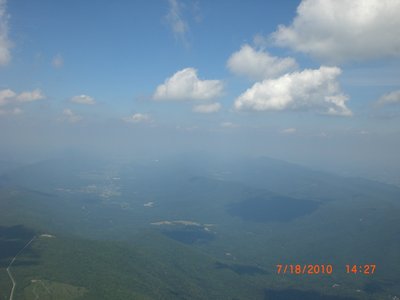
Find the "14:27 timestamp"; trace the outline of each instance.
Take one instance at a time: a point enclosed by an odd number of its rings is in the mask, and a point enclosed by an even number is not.
[[[351,265],[346,265],[345,267],[347,275],[352,273],[355,274],[359,274],[370,275],[374,274],[374,273],[376,269],[376,265],[374,264],[368,264],[360,265],[355,264]]]

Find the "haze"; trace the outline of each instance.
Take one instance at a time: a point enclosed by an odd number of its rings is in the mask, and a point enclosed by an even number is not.
[[[133,157],[143,155],[159,156],[197,151],[227,155],[269,156],[343,174],[360,175],[398,184],[400,165],[397,154],[399,146],[400,61],[398,3],[381,1],[355,2],[351,8],[360,20],[352,18],[346,3],[331,3],[332,18],[326,17],[328,4],[315,0],[268,3],[264,1],[219,3],[168,1],[122,1],[117,4],[103,1],[94,6],[90,3],[45,1],[35,2],[0,0],[0,121],[1,157],[5,160],[35,161],[73,150],[91,155]],[[315,26],[308,26],[305,20],[312,20]]]

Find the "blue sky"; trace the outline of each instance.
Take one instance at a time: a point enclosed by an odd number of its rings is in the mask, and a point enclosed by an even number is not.
[[[393,170],[390,176],[398,176],[400,165],[397,153],[399,149],[400,65],[400,4],[395,1],[335,1],[331,0],[275,1],[188,1],[178,0],[146,1],[44,1],[0,0],[0,121],[3,158],[24,157],[41,157],[67,149],[112,153],[152,153],[156,155],[196,150],[234,154],[265,155],[335,170],[367,172],[385,173],[388,165]]]

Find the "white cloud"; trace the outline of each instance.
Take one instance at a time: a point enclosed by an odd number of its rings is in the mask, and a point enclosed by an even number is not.
[[[23,112],[20,108],[16,107],[17,108],[9,109],[0,109],[0,115],[18,115],[23,113]]]
[[[177,124],[176,129],[180,131],[185,131],[190,132],[195,131],[201,128],[197,126],[184,126],[178,125]]]
[[[378,58],[383,57],[400,56],[400,1],[392,0],[303,0],[297,9],[297,15],[290,26],[279,26],[277,31],[271,35],[277,45],[289,47],[297,51],[309,54],[317,58],[333,62],[341,62],[351,60],[358,60]]]
[[[64,62],[63,58],[61,54],[58,54],[53,57],[52,62],[53,67],[57,68],[61,68],[64,64]]]
[[[295,59],[288,57],[284,58],[280,58],[272,56],[267,51],[257,51],[249,45],[245,43],[240,50],[232,54],[228,60],[227,65],[230,71],[238,75],[242,75],[250,78],[251,79],[260,80],[279,76],[290,70],[294,70],[297,66]]]
[[[63,121],[67,121],[71,123],[76,123],[82,120],[83,118],[79,115],[78,115],[70,109],[64,109],[62,115],[64,116],[61,118]]]
[[[9,15],[7,14],[6,7],[6,0],[0,0],[0,66],[8,64],[11,59],[11,55],[10,50],[12,44],[8,37],[8,23]]]
[[[170,26],[175,36],[175,37],[180,39],[184,42],[186,43],[186,34],[188,31],[188,26],[186,21],[184,20],[181,8],[182,8],[182,4],[177,0],[170,0],[168,1],[169,5],[169,10],[167,16],[166,14],[166,19]]]
[[[318,69],[313,70],[307,69],[300,72],[295,72],[287,74],[276,79],[267,79],[261,82],[256,83],[250,88],[236,99],[234,105],[236,110],[244,110],[265,111],[272,110],[276,111],[291,110],[312,110],[320,113],[334,115],[348,116],[352,115],[351,111],[347,108],[346,103],[348,99],[341,91],[336,78],[342,71],[336,67],[325,67],[323,66]]]
[[[19,94],[17,94],[13,91],[9,89],[3,89],[5,90],[0,90],[0,106],[11,104],[14,104],[18,102],[32,102],[38,100],[44,99],[45,97],[41,91],[41,90],[37,89],[30,91],[23,92]]]
[[[80,104],[91,105],[96,104],[96,103],[95,99],[87,95],[85,95],[81,94],[83,95],[78,95],[71,98],[70,101],[74,103]]]
[[[281,130],[281,133],[286,134],[293,134],[297,132],[297,129],[295,128],[288,128]]]
[[[158,100],[207,100],[215,98],[222,94],[223,86],[221,80],[200,80],[197,76],[197,70],[192,68],[186,68],[177,72],[171,77],[166,79],[164,83],[158,86],[153,96],[153,99]]]
[[[216,102],[217,103],[203,104],[197,105],[193,107],[193,111],[199,113],[213,113],[218,112],[221,108],[222,107],[220,103]]]
[[[13,109],[12,108],[12,112],[14,115],[18,115],[23,113],[22,109],[21,109],[17,107]]]
[[[400,90],[396,90],[383,95],[384,96],[381,96],[377,102],[377,104],[381,105],[390,104],[396,104],[396,103],[400,104]]]
[[[219,125],[222,127],[227,128],[234,128],[238,127],[238,125],[231,122],[223,122]]]
[[[123,118],[124,121],[130,123],[147,123],[152,121],[151,117],[147,114],[136,113],[128,117]]]
[[[326,138],[330,136],[326,133],[322,131],[318,133],[313,136],[320,138]]]
[[[8,104],[16,95],[17,94],[13,91],[9,89],[3,89],[5,90],[0,90],[0,106]]]
[[[23,92],[16,97],[16,100],[20,102],[31,102],[39,100],[46,98],[45,97],[41,91],[40,89],[36,89],[32,91]]]

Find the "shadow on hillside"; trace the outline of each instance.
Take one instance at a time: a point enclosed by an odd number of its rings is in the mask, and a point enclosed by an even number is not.
[[[187,226],[186,228],[183,228],[171,230],[166,230],[162,231],[163,234],[170,238],[185,244],[189,244],[189,245],[197,243],[206,243],[212,241],[215,237],[213,233],[205,231],[206,230],[191,226]]]
[[[227,210],[230,215],[241,217],[243,220],[248,221],[265,223],[270,222],[288,222],[300,217],[310,214],[318,208],[320,204],[315,201],[303,199],[297,199],[281,196],[273,196],[268,195],[247,199],[240,202],[228,204],[227,206]]]
[[[251,275],[251,276],[268,274],[268,272],[256,266],[249,265],[233,264],[227,264],[219,262],[215,262],[215,268],[218,269],[227,269],[239,275]]]
[[[0,226],[0,267],[7,267],[11,261],[11,260],[32,238],[36,233],[32,230],[27,228],[21,225],[7,227],[5,226]],[[36,264],[34,260],[39,256],[35,253],[29,246],[24,250],[24,256],[30,258],[23,261],[15,261],[14,265],[29,265]]]

